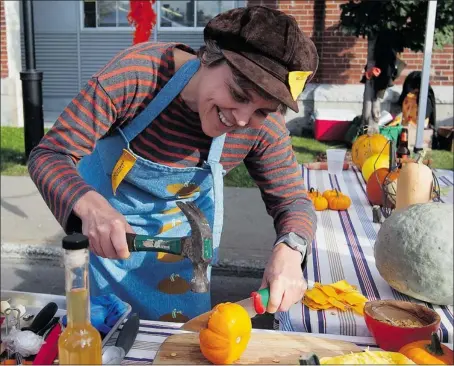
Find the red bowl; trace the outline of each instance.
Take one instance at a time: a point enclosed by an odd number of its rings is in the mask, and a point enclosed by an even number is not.
[[[365,303],[364,316],[367,327],[380,348],[386,351],[391,351],[396,352],[405,345],[418,340],[430,340],[432,332],[436,332],[440,326],[441,318],[436,312],[422,305],[410,302],[394,300],[378,300]],[[422,325],[404,326],[410,321],[418,322]],[[394,323],[388,323],[390,318]]]

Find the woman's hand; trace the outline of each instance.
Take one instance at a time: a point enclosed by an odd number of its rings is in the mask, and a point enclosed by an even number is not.
[[[270,291],[270,295],[267,312],[274,313],[277,311],[288,311],[291,306],[301,300],[307,288],[307,284],[303,277],[301,266],[301,254],[287,246],[286,244],[282,243],[276,246],[266,267],[260,289],[269,287]]]
[[[89,191],[80,198],[74,206],[74,213],[82,220],[82,233],[89,238],[90,246],[91,251],[97,255],[102,257],[114,259],[124,259],[128,258],[130,254],[126,240],[126,232],[134,233],[134,231],[123,216],[118,211],[113,208],[105,198],[95,191]]]

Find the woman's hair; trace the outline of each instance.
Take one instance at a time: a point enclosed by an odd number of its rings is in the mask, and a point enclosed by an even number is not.
[[[225,62],[230,66],[235,81],[239,87],[245,90],[251,90],[257,93],[261,97],[267,100],[274,100],[275,98],[248,79],[242,74],[232,65],[228,61],[224,56],[220,48],[214,40],[207,40],[204,46],[201,47],[198,52],[198,58],[200,59],[201,63],[208,67],[212,67],[217,66]],[[283,114],[286,112],[287,106],[281,103],[277,110]]]

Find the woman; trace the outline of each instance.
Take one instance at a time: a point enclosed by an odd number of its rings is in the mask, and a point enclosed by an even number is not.
[[[260,6],[236,9],[220,14],[208,23],[204,31],[205,45],[198,54],[183,44],[141,43],[120,53],[95,75],[69,105],[30,156],[29,171],[47,204],[66,232],[81,231],[90,238],[91,256],[90,260],[91,294],[113,292],[129,304],[145,319],[184,321],[211,309],[210,295],[191,292],[187,283],[192,277],[192,265],[188,259],[144,253],[129,253],[125,239],[126,232],[173,237],[189,235],[190,227],[174,202],[180,199],[194,201],[207,218],[213,231],[214,264],[217,260],[223,216],[223,174],[243,162],[260,189],[268,212],[274,219],[277,235],[274,248],[264,273],[262,287],[270,286],[269,312],[284,311],[301,299],[306,288],[301,265],[308,254],[316,227],[316,218],[311,202],[304,192],[300,172],[281,113],[287,107],[297,111],[296,97],[303,90],[305,81],[316,72],[319,57],[312,41],[301,32],[293,18],[279,11]]]

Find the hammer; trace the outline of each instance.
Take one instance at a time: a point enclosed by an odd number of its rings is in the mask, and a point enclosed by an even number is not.
[[[156,238],[151,236],[126,233],[126,240],[130,252],[146,251],[157,252],[162,252],[184,256],[192,261],[194,271],[194,275],[191,281],[191,291],[198,293],[203,293],[209,291],[209,283],[207,275],[207,269],[213,257],[213,246],[212,231],[206,218],[200,209],[192,202],[186,202],[178,201],[176,203],[188,220],[191,228],[191,236],[175,238]]]

